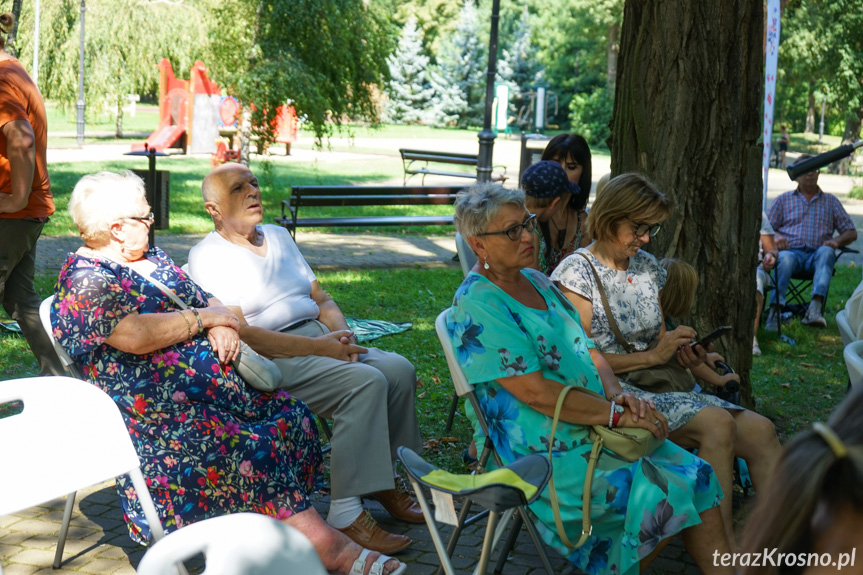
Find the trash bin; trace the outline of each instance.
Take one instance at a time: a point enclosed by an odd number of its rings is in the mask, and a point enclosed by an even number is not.
[[[525,169],[536,162],[540,161],[543,152],[550,138],[542,134],[526,134],[522,131],[521,138],[521,146],[520,163],[518,181],[520,185],[522,175]]]
[[[170,179],[170,172],[163,170],[155,170],[155,190],[149,190],[149,170],[132,170],[132,172],[144,181],[147,200],[150,205],[154,215],[155,220],[152,229],[165,230],[169,229],[169,201]]]

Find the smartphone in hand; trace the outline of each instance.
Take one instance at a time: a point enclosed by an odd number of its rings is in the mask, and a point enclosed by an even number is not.
[[[700,345],[706,350],[708,345],[720,337],[729,333],[734,329],[730,326],[720,326],[711,332],[706,336],[690,344],[692,349],[694,349]]]

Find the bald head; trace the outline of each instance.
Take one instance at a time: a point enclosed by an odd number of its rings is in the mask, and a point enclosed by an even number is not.
[[[251,171],[244,165],[234,162],[228,162],[213,169],[204,179],[202,183],[202,195],[205,202],[214,202],[218,203],[222,195],[226,191],[229,181],[234,176],[247,173],[251,175]]]
[[[217,231],[227,228],[239,231],[244,230],[250,226],[253,228],[262,221],[262,208],[260,192],[257,179],[248,167],[238,163],[230,162],[213,169],[202,181],[202,193],[205,208],[212,218]]]

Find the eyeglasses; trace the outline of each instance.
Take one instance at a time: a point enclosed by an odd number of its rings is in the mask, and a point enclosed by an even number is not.
[[[129,217],[125,218],[141,222],[145,222],[149,225],[153,224],[155,220],[152,210],[147,216],[143,217]]]
[[[636,237],[640,237],[646,234],[648,234],[651,238],[656,236],[661,229],[662,225],[658,223],[653,225],[645,223],[637,222],[629,218],[627,218],[630,222],[634,224],[633,231]]]
[[[534,232],[537,226],[536,215],[532,213],[523,223],[514,225],[506,229],[502,230],[477,234],[479,236],[484,236],[501,234],[506,235],[511,241],[519,241],[524,230],[527,230],[530,234]]]

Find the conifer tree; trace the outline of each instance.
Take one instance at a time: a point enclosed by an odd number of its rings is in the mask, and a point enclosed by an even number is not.
[[[484,35],[480,27],[477,11],[473,0],[466,0],[461,12],[455,33],[443,43],[440,56],[441,74],[446,81],[451,81],[459,88],[462,97],[467,104],[467,110],[460,116],[458,124],[462,127],[470,125],[477,126],[482,124],[484,110],[485,88],[484,74],[486,57],[485,48],[480,40]]]
[[[416,17],[410,15],[403,29],[396,49],[387,59],[391,77],[387,92],[389,97],[385,110],[385,119],[390,122],[407,124],[420,122],[428,117],[429,104],[434,92],[428,82],[428,69],[429,57],[423,53],[423,32],[418,28]]]

